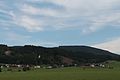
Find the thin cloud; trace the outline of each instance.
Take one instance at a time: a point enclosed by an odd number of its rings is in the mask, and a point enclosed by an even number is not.
[[[31,36],[23,35],[11,32],[5,34],[6,39],[4,40],[13,41],[23,41],[23,40],[31,38]]]
[[[38,15],[51,16],[55,16],[57,13],[58,15],[57,11],[49,9],[45,9],[34,7],[31,5],[24,4],[22,8],[21,9],[22,12],[28,14],[34,15]]]
[[[100,30],[107,26],[109,24],[113,26],[120,25],[119,23],[120,19],[120,11],[118,10],[114,10],[117,5],[118,7],[119,0],[91,0],[93,1],[87,0],[24,0],[19,2],[21,3],[17,3],[16,4],[17,0],[12,0],[13,3],[15,3],[14,6],[10,6],[11,4],[8,5],[7,1],[2,1],[3,4],[4,2],[4,6],[0,8],[4,15],[5,14],[6,14],[10,16],[11,20],[7,20],[9,24],[10,21],[11,22],[13,23],[8,25],[11,26],[16,25],[18,26],[25,29],[30,32],[42,31],[47,29],[48,30],[52,28],[53,30],[57,30],[73,28],[73,29],[76,28],[80,30],[84,34],[89,34]],[[34,2],[41,3],[52,3],[55,5],[62,6],[61,10],[59,7],[57,10],[53,8],[49,9],[50,8],[43,8],[41,7],[42,5],[35,7],[37,6],[33,6],[37,3]],[[10,8],[7,12],[7,8],[10,7]],[[54,6],[51,4],[49,4],[49,6]],[[16,8],[13,7],[17,6],[16,7]],[[98,3],[100,4],[95,4]],[[5,7],[6,5],[6,9]],[[31,4],[32,3],[34,4]]]
[[[40,21],[39,21],[28,16],[20,16],[19,19],[16,19],[16,24],[21,26],[22,27],[26,29],[30,32],[39,31],[43,30],[41,26],[41,25]]]
[[[93,47],[99,48],[110,51],[115,53],[120,54],[120,44],[119,46],[120,42],[120,38],[116,38],[105,42],[94,45]]]

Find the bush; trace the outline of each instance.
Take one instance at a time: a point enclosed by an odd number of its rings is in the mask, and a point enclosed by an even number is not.
[[[28,67],[23,67],[23,71],[27,71],[31,69]]]

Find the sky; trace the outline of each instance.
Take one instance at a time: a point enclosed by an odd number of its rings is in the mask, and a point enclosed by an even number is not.
[[[120,5],[120,0],[0,0],[0,44],[13,45],[11,46],[32,45],[48,47],[52,47],[66,45],[85,45],[94,47],[110,51],[115,53],[120,54]]]

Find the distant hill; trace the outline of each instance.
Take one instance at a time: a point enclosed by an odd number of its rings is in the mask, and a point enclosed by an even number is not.
[[[55,65],[63,65],[61,64],[68,65],[77,64],[90,63],[94,63],[103,62],[109,60],[120,60],[120,55],[115,54],[108,51],[103,50],[87,46],[62,46],[50,48],[48,48],[40,46],[24,45],[26,46],[12,46],[12,47],[5,45],[0,45],[0,63],[4,63],[13,64],[11,63],[18,64],[38,64]]]
[[[87,46],[61,46],[58,48],[63,49],[70,52],[72,55],[72,57],[73,55],[75,59],[79,60],[79,62],[102,62],[108,60],[119,60],[120,59],[120,55],[115,54],[108,51],[95,48]]]

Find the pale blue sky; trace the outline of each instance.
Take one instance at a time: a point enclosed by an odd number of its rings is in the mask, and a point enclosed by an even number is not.
[[[44,46],[49,46],[70,45],[87,45],[91,46],[96,47],[118,53],[120,52],[120,4],[119,6],[120,2],[119,0],[0,0],[0,42],[1,44],[14,45],[24,45],[26,44]]]

